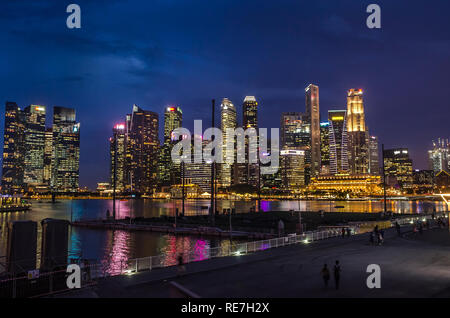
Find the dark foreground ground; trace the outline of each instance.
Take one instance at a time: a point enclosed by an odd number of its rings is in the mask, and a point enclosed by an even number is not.
[[[386,240],[383,246],[370,246],[367,234],[344,239],[339,237],[309,244],[301,244],[264,251],[244,256],[229,257],[188,264],[184,277],[176,277],[176,268],[167,268],[129,276],[114,277],[102,281],[95,287],[61,295],[58,297],[172,297],[176,295],[171,287],[170,282],[174,281],[190,291],[202,297],[268,297],[272,298],[283,297],[450,297],[450,234],[448,229],[437,229],[426,231],[421,235],[408,234],[399,238],[393,229],[386,231]],[[333,265],[336,260],[340,260],[342,269],[340,290],[335,290],[333,277],[328,288],[324,288],[320,273],[323,264]],[[378,264],[381,268],[381,289],[370,289],[365,285],[368,275],[366,271],[368,264]]]

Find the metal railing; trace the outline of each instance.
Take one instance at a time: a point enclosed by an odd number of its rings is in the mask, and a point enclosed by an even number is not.
[[[320,231],[311,231],[300,234],[289,234],[286,236],[270,239],[226,245],[219,247],[197,249],[186,251],[182,253],[184,263],[189,263],[222,257],[239,256],[275,248],[298,244],[308,244],[317,241],[337,237],[342,235],[342,228],[347,228],[350,226],[343,226],[338,228]],[[97,263],[84,264],[83,262],[79,263],[82,275],[81,283],[83,287],[90,286],[96,283],[98,279],[120,275],[129,275],[144,271],[150,271],[159,268],[163,268],[177,265],[177,255],[171,254],[162,254],[160,255],[117,261],[104,261]],[[42,273],[37,277],[31,278],[27,276],[16,277],[12,276],[0,278],[0,297],[34,297],[48,295],[57,292],[68,290],[66,281],[70,273],[66,273],[65,269],[57,271]],[[420,216],[416,217],[397,219],[392,221],[393,225],[396,221],[401,225],[411,225],[418,221],[424,221],[432,216]],[[350,227],[352,234],[359,234],[359,227]]]

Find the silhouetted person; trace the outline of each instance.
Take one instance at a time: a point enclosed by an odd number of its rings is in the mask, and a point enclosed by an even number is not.
[[[334,266],[334,273],[335,285],[337,291],[339,289],[339,285],[341,269],[338,260],[336,260],[336,262]]]
[[[371,232],[369,238],[370,244],[373,245],[374,245],[374,240],[375,236],[374,232]]]
[[[377,235],[378,237],[379,229],[377,224],[374,229],[375,235]]]
[[[351,229],[349,228],[347,228],[347,237],[350,237],[351,235]]]
[[[327,264],[324,264],[323,269],[322,267],[321,273],[324,283],[325,287],[328,287],[328,282],[330,278],[330,273],[328,269]]]
[[[401,229],[399,224],[397,220],[395,224],[395,225],[398,235],[401,236]]]
[[[107,219],[111,218],[110,217],[110,213],[109,209],[107,209],[106,214]]]
[[[177,275],[179,276],[183,274],[185,270],[184,262],[183,261],[183,257],[181,253],[180,253],[177,258],[178,266],[178,271]]]
[[[419,225],[419,233],[422,234],[423,234],[423,226],[422,221]]]
[[[342,238],[345,238],[345,232],[346,234],[345,228],[342,228]]]

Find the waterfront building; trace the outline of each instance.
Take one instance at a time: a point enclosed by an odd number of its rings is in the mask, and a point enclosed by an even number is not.
[[[418,194],[431,193],[433,193],[433,191],[435,184],[435,174],[433,170],[419,170],[417,169],[413,171],[413,184],[414,192]]]
[[[206,162],[202,156],[202,162],[196,163],[194,159],[194,142],[196,141],[201,143],[203,152],[206,145],[210,143],[210,140],[203,140],[203,137],[195,134],[191,140],[191,163],[185,163],[184,165],[185,169],[184,174],[184,184],[192,184],[198,186],[201,190],[202,193],[208,192],[209,194],[211,191],[211,162]],[[182,171],[180,169],[180,176]]]
[[[3,154],[2,171],[2,193],[7,194],[13,194],[22,193],[24,190],[24,170],[25,148],[25,121],[24,114],[15,102],[6,102],[5,110]]]
[[[55,106],[53,112],[53,148],[51,162],[52,166],[51,183],[52,190],[56,192],[76,192],[79,188],[79,167],[80,145],[80,123],[76,123],[76,114],[75,109],[63,107]]]
[[[127,180],[130,185],[130,191],[145,194],[149,194],[155,191],[157,183],[157,165],[159,146],[158,130],[159,128],[159,117],[157,113],[141,109],[138,105],[133,105],[132,113],[127,116],[127,147],[126,151],[127,161]]]
[[[330,121],[320,122],[320,130],[321,152],[321,168],[320,172],[323,176],[324,175],[330,174]]]
[[[283,189],[291,191],[298,191],[300,188],[305,186],[305,150],[280,150],[280,159],[281,175],[282,185]]]
[[[246,135],[245,140],[245,157],[246,163],[242,165],[243,164],[236,164],[237,170],[237,175],[236,177],[238,182],[235,182],[235,184],[242,183],[248,184],[254,186],[258,186],[259,170],[259,166],[257,163],[249,164],[249,147],[252,147],[252,149],[258,149],[258,139],[254,140],[252,144],[249,144],[249,139]],[[244,131],[250,128],[254,128],[258,134],[258,103],[254,96],[245,96],[243,104],[243,127]]]
[[[369,139],[369,173],[373,175],[379,175],[380,173],[379,160],[379,149],[378,138],[375,136],[370,136]]]
[[[366,127],[363,100],[363,91],[361,90],[350,89],[347,94],[347,123],[348,145],[348,153],[349,169],[352,174],[365,174],[369,172],[368,135]]]
[[[24,182],[27,186],[28,189],[33,188],[44,183],[44,165],[45,131],[46,107],[41,105],[31,105],[24,108],[25,124],[25,147],[24,170]]]
[[[348,163],[348,149],[347,128],[347,124],[346,122],[347,118],[345,110],[331,110],[328,112],[329,128],[329,138],[330,160],[330,174],[336,174],[347,173],[349,168]]]
[[[300,133],[302,129],[303,125],[302,120],[302,114],[299,112],[283,112],[281,115],[280,126],[281,130],[280,135],[280,143],[281,149],[296,149],[300,147]]]
[[[117,192],[121,192],[125,190],[126,185],[127,181],[126,174],[126,135],[125,124],[121,123],[122,124],[116,124],[113,128],[113,134],[110,138],[110,180],[112,186],[114,186],[114,179],[115,177],[116,189]]]
[[[413,180],[413,166],[412,161],[409,156],[409,152],[407,148],[398,148],[394,149],[384,149],[384,162],[386,178],[386,183],[391,186],[397,186],[404,189],[412,188]]]
[[[223,142],[222,154],[223,158],[223,162],[220,166],[219,179],[219,184],[223,187],[227,187],[231,186],[232,182],[232,166],[235,161],[236,154],[235,153],[235,145],[234,134],[230,136],[226,129],[235,129],[237,125],[236,116],[236,110],[234,104],[227,98],[223,98],[221,105],[221,126]],[[233,157],[231,162],[227,162],[226,155],[227,157],[227,143],[232,140],[234,141],[232,143]]]
[[[432,142],[433,148],[428,151],[429,163],[429,169],[434,171],[437,173],[443,170],[449,172],[450,170],[450,144],[448,139],[443,139],[439,138],[436,143],[435,141]]]
[[[319,98],[319,87],[315,85],[311,84],[306,88],[305,101],[306,107],[305,120],[310,126],[310,173],[311,177],[315,177],[320,173],[321,165],[320,161],[321,159],[320,128],[320,121]]]
[[[383,193],[380,185],[381,177],[367,174],[358,175],[350,174],[335,174],[337,175],[320,176],[311,179],[311,184],[307,187],[311,191],[320,191],[332,193],[351,193],[361,195],[379,195]]]
[[[43,180],[43,184],[49,187],[51,183],[51,178],[52,168],[51,164],[52,160],[53,138],[53,132],[52,128],[46,128],[45,132],[44,153],[44,163]]]
[[[162,146],[160,147],[158,157],[158,182],[160,186],[167,186],[181,183],[180,175],[181,173],[179,163],[172,162],[171,152],[174,145],[178,140],[173,139],[172,132],[176,129],[182,127],[182,111],[180,107],[169,106],[165,109],[164,118],[164,141]]]
[[[450,173],[444,170],[438,172],[435,177],[435,181],[437,190],[439,193],[448,193],[450,190]]]

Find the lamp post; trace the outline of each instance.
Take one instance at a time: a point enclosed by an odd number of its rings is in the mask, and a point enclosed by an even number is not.
[[[382,144],[382,158],[383,166],[382,164],[383,174],[383,184],[384,202],[384,212],[386,215],[387,209],[386,192],[386,176],[385,171],[384,154],[384,144]]]

